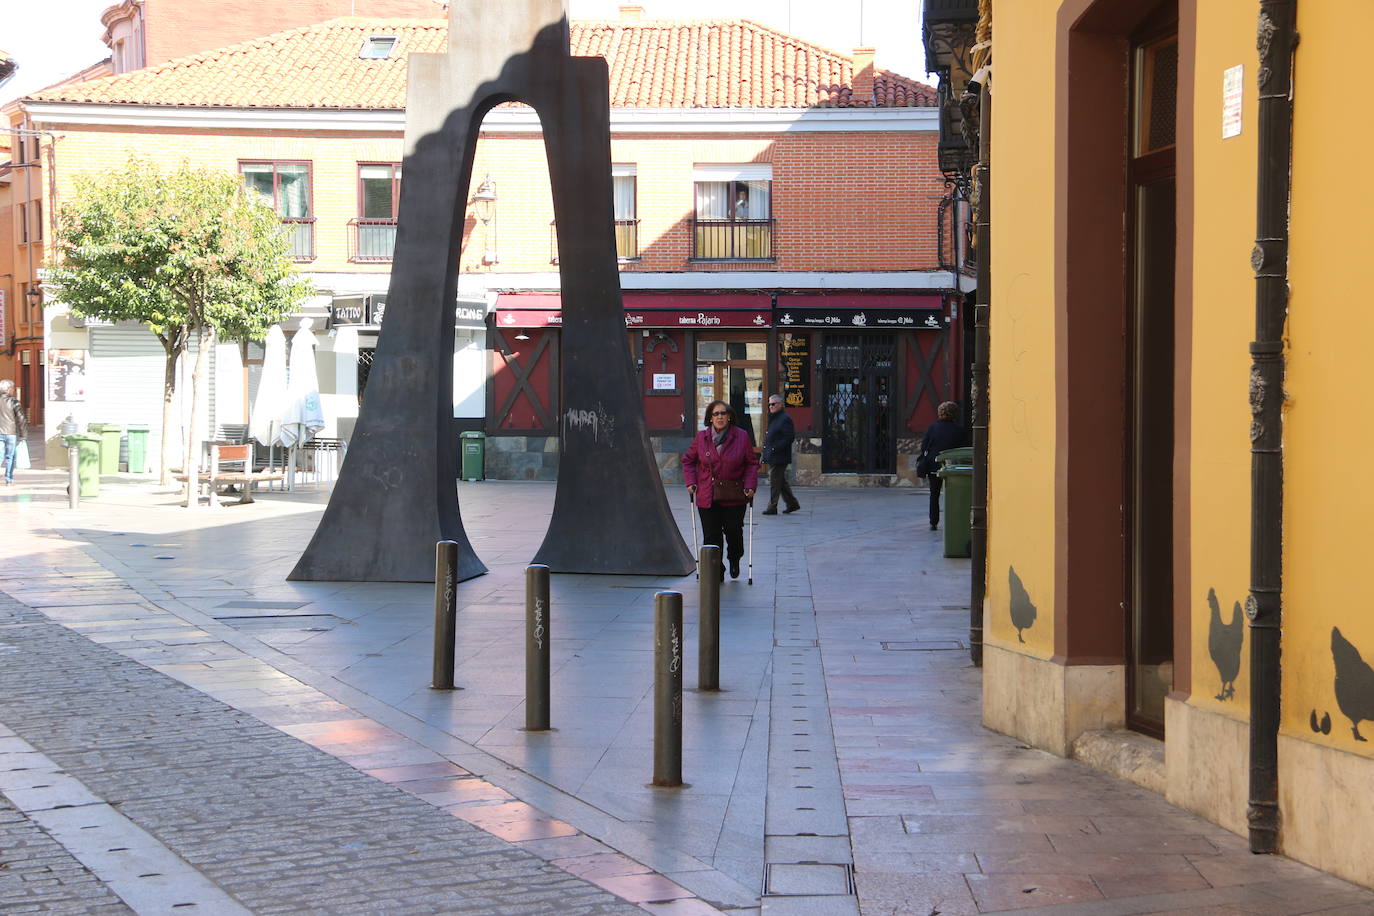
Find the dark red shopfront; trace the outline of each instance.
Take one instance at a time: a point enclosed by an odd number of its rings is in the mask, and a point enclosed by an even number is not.
[[[914,481],[911,457],[940,400],[957,399],[957,360],[941,294],[887,293],[802,294],[763,292],[624,294],[629,352],[636,365],[649,434],[667,479],[673,479],[673,459],[698,427],[704,405],[717,398],[732,404],[744,427],[760,441],[766,424],[766,399],[772,392],[783,394],[798,431],[797,476],[804,483],[818,483],[822,474],[860,474]],[[487,433],[494,438],[522,437],[525,451],[554,452],[558,406],[558,330],[562,318],[557,294],[502,294],[493,313]],[[541,463],[527,456],[512,460],[510,475],[491,467],[492,476],[549,477],[551,460]]]

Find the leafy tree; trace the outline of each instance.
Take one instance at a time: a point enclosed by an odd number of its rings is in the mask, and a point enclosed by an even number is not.
[[[194,506],[198,455],[198,393],[204,388],[209,349],[215,338],[233,341],[262,339],[270,326],[282,321],[309,292],[309,284],[295,274],[288,256],[288,240],[277,214],[234,175],[184,167],[166,176],[148,164],[132,158],[121,170],[79,181],[74,201],[61,209],[55,243],[60,257],[48,277],[55,294],[77,314],[112,321],[138,321],[158,337],[165,351],[161,482],[168,485],[174,452],[172,422],[178,362],[194,337],[197,347],[183,465],[187,470],[187,503]]]

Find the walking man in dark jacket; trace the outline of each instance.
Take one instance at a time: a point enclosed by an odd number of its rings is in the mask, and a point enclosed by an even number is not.
[[[0,463],[3,467],[5,485],[12,484],[18,442],[27,436],[27,421],[20,402],[14,397],[14,381],[4,378],[0,383]]]
[[[783,401],[779,394],[770,395],[768,406],[770,416],[764,440],[761,459],[769,468],[768,476],[770,488],[769,504],[762,515],[776,515],[779,497],[785,504],[784,514],[795,512],[800,506],[791,489],[787,479],[787,467],[791,460],[792,445],[795,439],[795,430],[793,421],[783,409]]]
[[[963,427],[954,422],[958,412],[958,405],[953,402],[943,402],[937,408],[937,421],[928,428],[922,442],[922,449],[918,459],[918,470],[923,467],[930,469],[925,475],[930,489],[929,518],[931,530],[937,530],[940,518],[940,496],[943,480],[935,471],[936,464],[935,460],[943,450],[966,446],[966,433]]]

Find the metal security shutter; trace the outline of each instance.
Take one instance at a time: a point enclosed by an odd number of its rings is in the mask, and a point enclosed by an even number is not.
[[[165,351],[155,335],[143,325],[120,325],[90,329],[91,353],[88,368],[88,400],[84,414],[90,422],[148,425],[150,431],[149,456],[154,462],[161,453],[163,383],[165,363]],[[208,438],[215,425],[214,352],[212,347],[207,381],[209,385],[209,415],[206,419],[205,434]]]

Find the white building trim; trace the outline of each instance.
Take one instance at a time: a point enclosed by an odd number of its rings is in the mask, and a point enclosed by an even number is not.
[[[646,290],[705,291],[763,289],[818,290],[880,290],[893,289],[958,290],[958,277],[951,271],[757,272],[745,271],[704,272],[625,272],[620,275],[622,291]],[[477,297],[497,292],[530,291],[551,292],[560,290],[559,273],[502,273],[462,274],[459,278],[459,295]]]
[[[145,128],[150,127],[361,132],[404,133],[405,110],[271,109],[163,106],[32,101],[23,103],[31,120],[51,127],[80,125]],[[807,132],[933,132],[938,130],[938,109],[928,108],[808,109],[694,109],[624,108],[611,110],[611,129],[614,134],[657,133],[764,133]],[[481,127],[483,133],[540,133],[540,123],[532,108],[497,108],[488,113]]]

